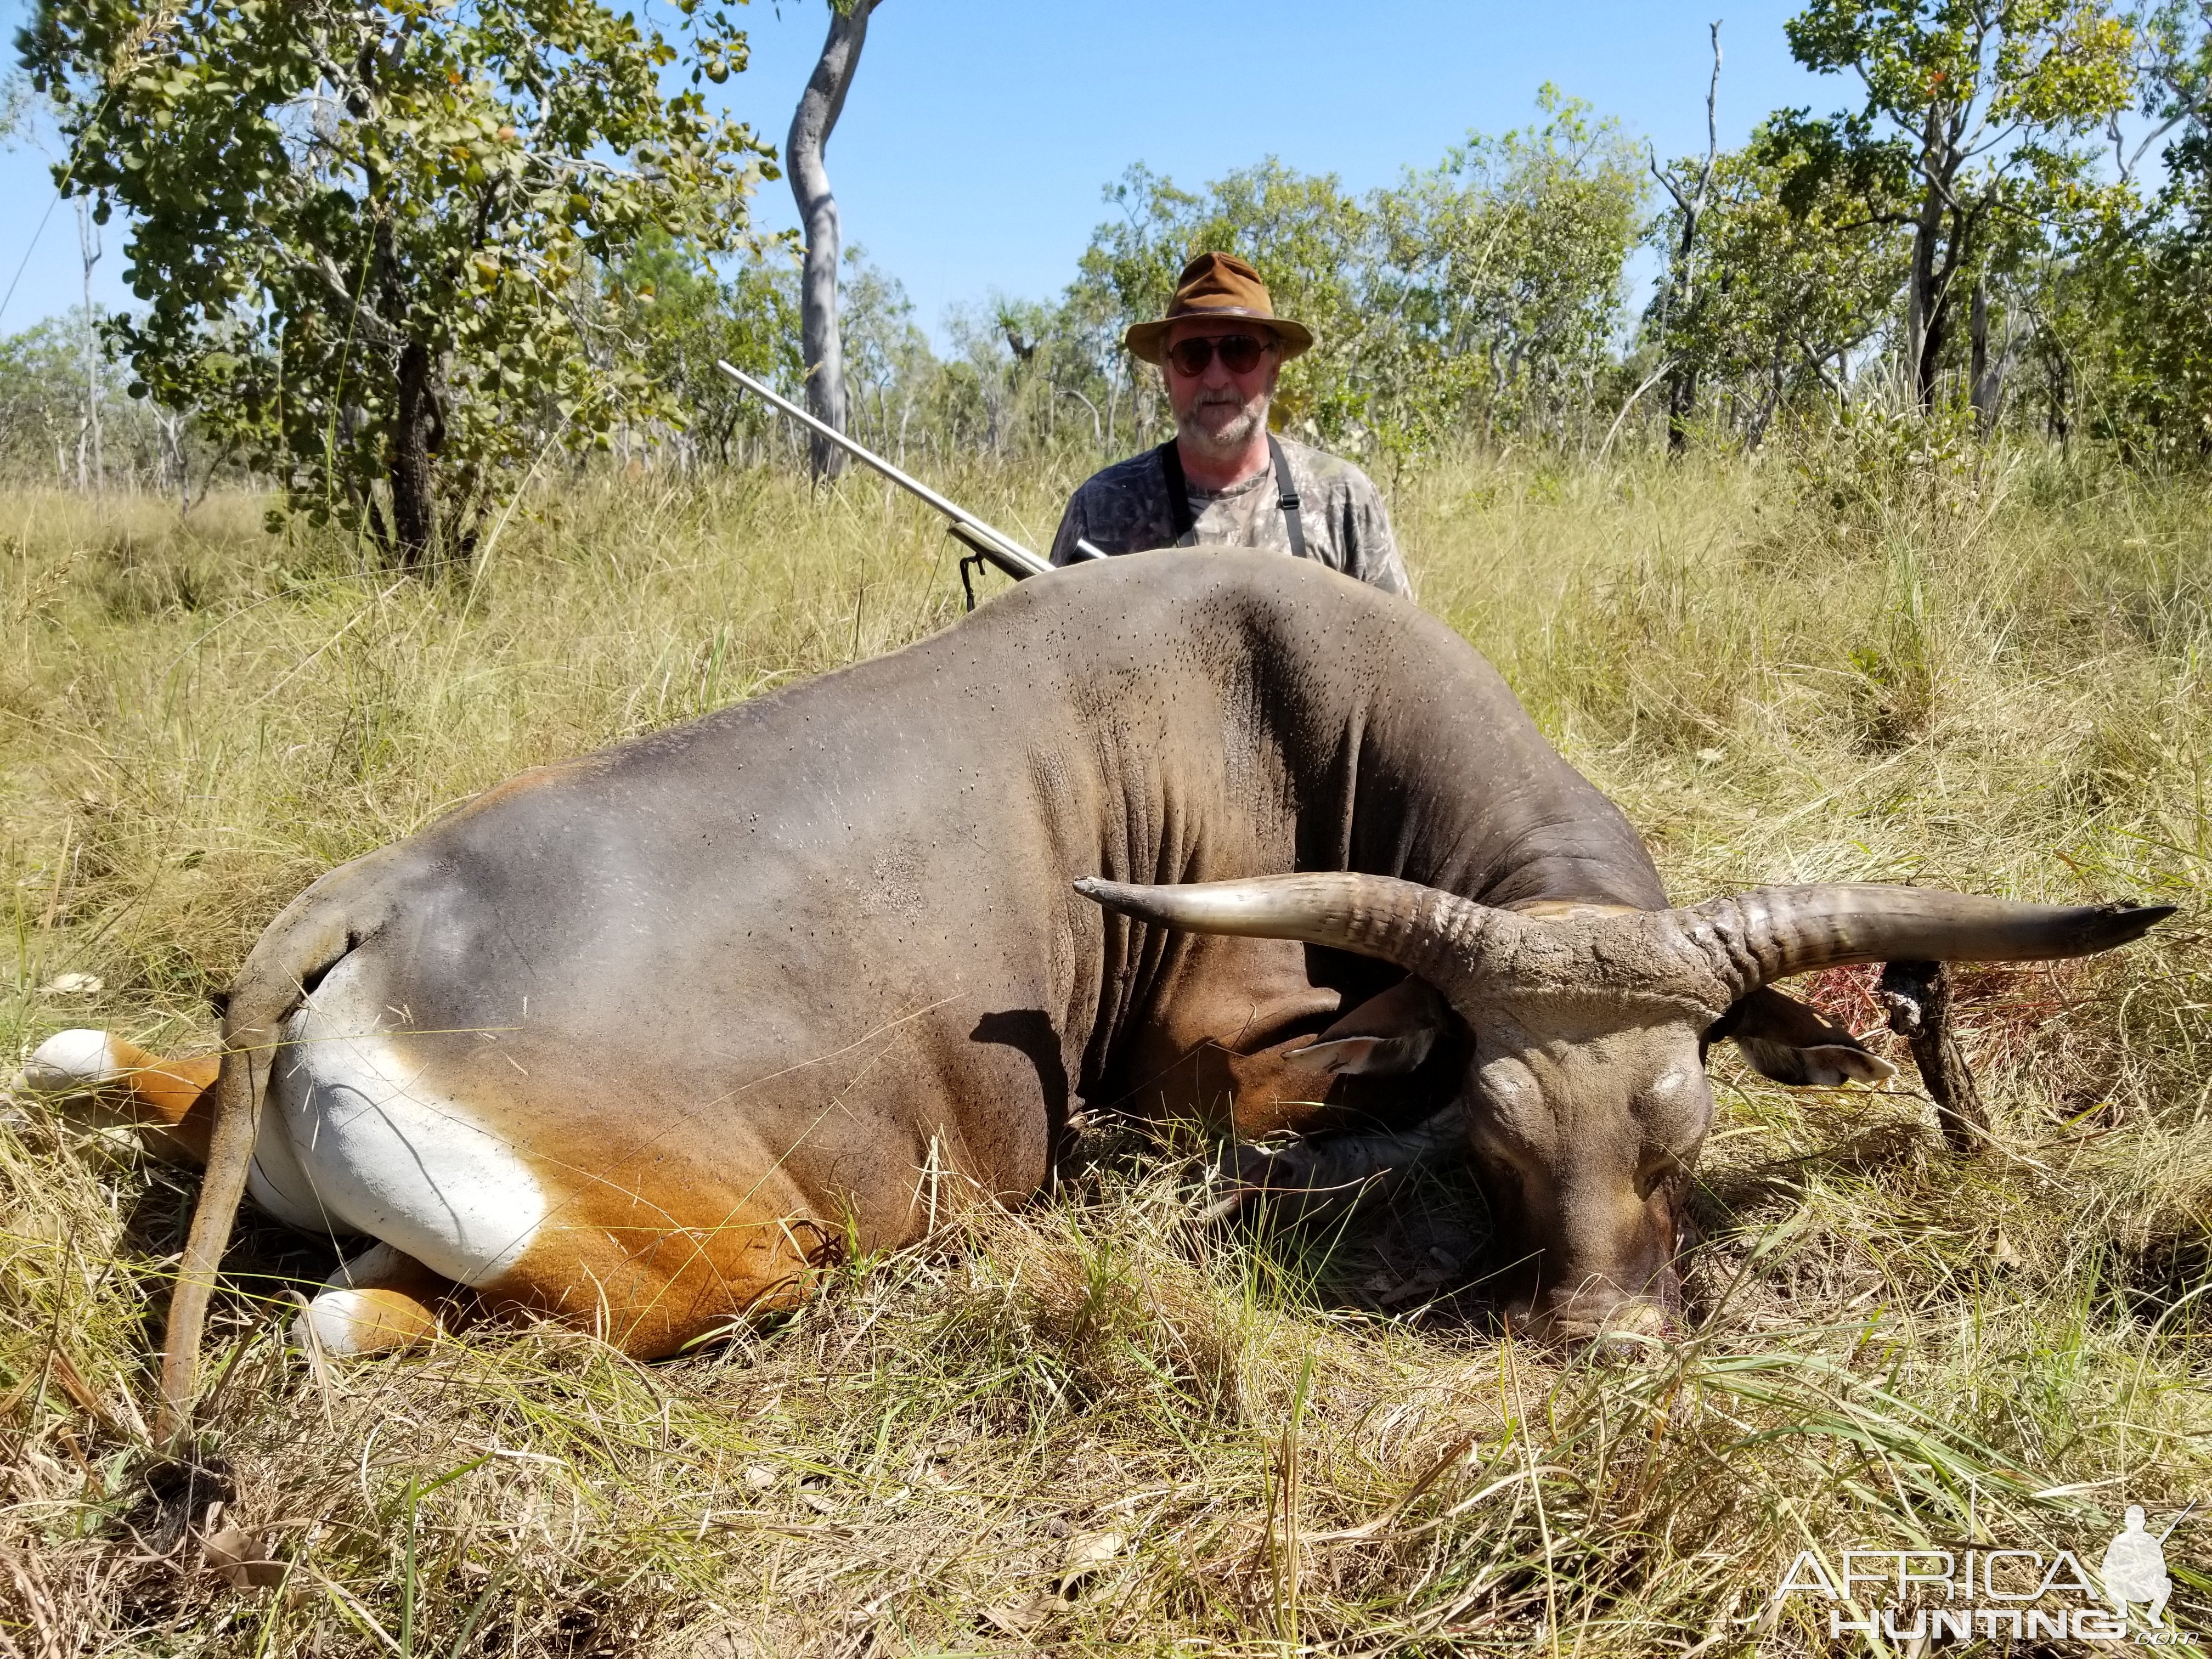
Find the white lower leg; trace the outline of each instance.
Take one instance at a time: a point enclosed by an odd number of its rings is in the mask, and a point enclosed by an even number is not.
[[[425,1305],[398,1291],[342,1290],[320,1292],[295,1322],[294,1338],[300,1346],[315,1346],[328,1358],[351,1358],[426,1346],[439,1332],[436,1316]]]
[[[59,1096],[93,1091],[121,1077],[125,1065],[108,1032],[76,1028],[56,1033],[40,1044],[24,1065],[18,1085],[31,1092]]]
[[[293,1339],[299,1346],[333,1358],[351,1358],[428,1346],[441,1328],[436,1314],[415,1292],[443,1283],[416,1261],[380,1243],[337,1267],[328,1281],[331,1287],[319,1293],[294,1322]]]

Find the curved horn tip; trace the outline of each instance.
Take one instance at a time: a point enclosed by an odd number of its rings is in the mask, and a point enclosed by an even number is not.
[[[2111,949],[2141,939],[2154,927],[2178,913],[2179,907],[2169,904],[2142,906],[2111,906],[2098,912],[2093,926],[2100,941],[2092,949],[2099,951]]]
[[[1073,884],[1077,892],[1106,909],[1146,921],[1158,921],[1161,889],[1139,884],[1116,882],[1100,876],[1090,876],[1076,879]]]

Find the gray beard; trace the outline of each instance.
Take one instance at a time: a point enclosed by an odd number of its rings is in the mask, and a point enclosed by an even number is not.
[[[1178,439],[1194,451],[1225,461],[1234,459],[1265,424],[1269,399],[1264,392],[1241,408],[1236,418],[1217,435],[1199,424],[1197,408],[1178,421]]]

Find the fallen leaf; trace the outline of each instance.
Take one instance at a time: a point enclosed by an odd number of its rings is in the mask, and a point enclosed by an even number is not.
[[[1079,1594],[1083,1584],[1104,1564],[1121,1554],[1127,1547],[1127,1538],[1121,1533],[1107,1531],[1076,1534],[1069,1539],[1063,1553],[1061,1571],[1054,1584],[1060,1595],[1070,1600]]]
[[[753,1464],[746,1467],[743,1472],[743,1480],[748,1486],[757,1491],[765,1491],[777,1484],[778,1477],[776,1471],[764,1465]]]
[[[40,988],[46,993],[64,995],[87,995],[97,994],[106,989],[104,980],[98,975],[82,972],[68,972],[58,975]]]
[[[1025,1637],[1042,1622],[1052,1608],[1054,1599],[1040,1592],[1017,1602],[1005,1602],[985,1607],[981,1613],[981,1620],[1006,1634],[1018,1637]]]
[[[271,1588],[283,1581],[285,1565],[271,1557],[267,1541],[262,1536],[236,1527],[226,1526],[203,1539],[204,1560],[207,1568],[222,1575],[234,1588]]]

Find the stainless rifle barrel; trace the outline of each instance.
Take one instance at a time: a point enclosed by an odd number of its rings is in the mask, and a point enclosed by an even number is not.
[[[811,431],[830,441],[927,503],[952,523],[974,533],[959,538],[1017,580],[1048,572],[1054,567],[1016,541],[973,515],[848,437],[724,361],[717,359],[717,366],[733,380]]]

